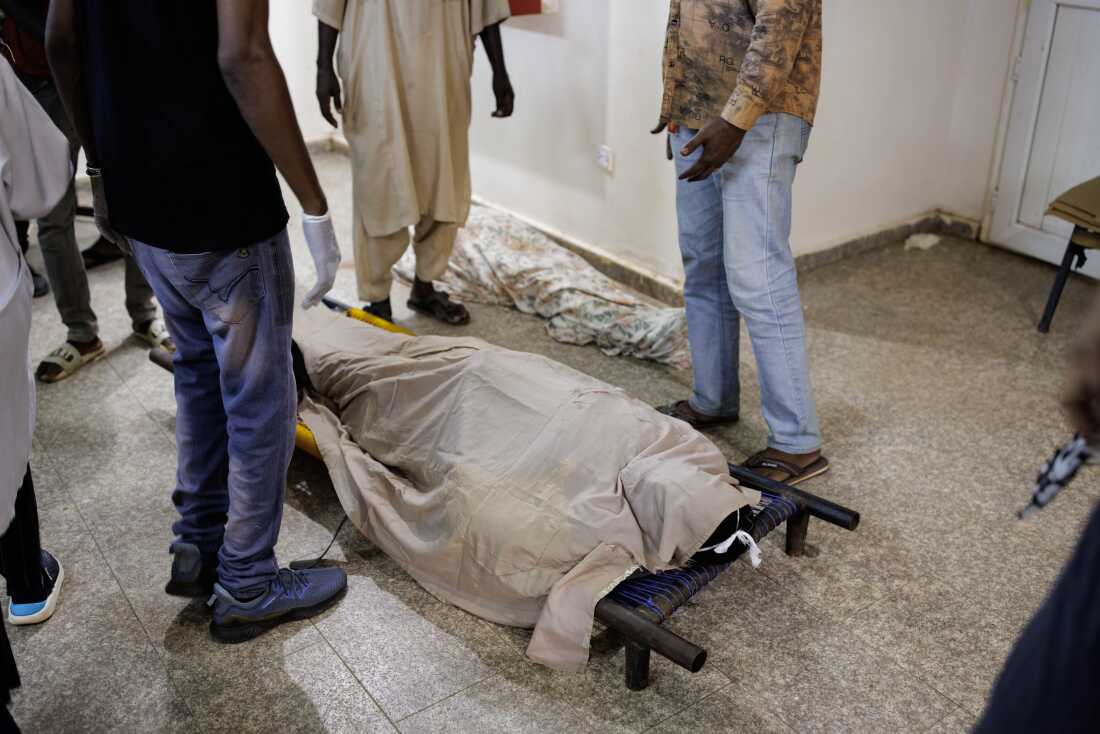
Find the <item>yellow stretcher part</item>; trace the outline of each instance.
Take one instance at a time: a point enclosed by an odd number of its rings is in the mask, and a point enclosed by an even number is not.
[[[300,422],[296,426],[295,445],[298,449],[311,456],[317,459],[322,459],[314,434],[304,423]]]
[[[389,332],[402,334],[410,336],[415,336],[414,332],[398,325],[392,323],[361,309],[353,307],[350,307],[345,310],[345,315],[349,317],[366,323]]]

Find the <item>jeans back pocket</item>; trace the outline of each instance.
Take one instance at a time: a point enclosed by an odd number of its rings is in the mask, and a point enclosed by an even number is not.
[[[259,254],[254,247],[235,250],[194,254],[182,254],[170,253],[169,257],[175,270],[174,285],[194,306],[205,312],[213,315],[225,324],[238,324],[254,312],[256,304],[264,299],[266,292]]]

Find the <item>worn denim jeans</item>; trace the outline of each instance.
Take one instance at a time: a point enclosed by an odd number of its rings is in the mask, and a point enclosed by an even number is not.
[[[792,185],[808,141],[811,126],[794,116],[782,113],[764,114],[746,135],[736,155],[707,180],[691,183],[677,180],[677,204],[680,244],[685,272],[685,300],[695,376],[691,407],[709,416],[736,416],[739,412],[739,320],[744,317],[757,361],[763,414],[769,428],[768,446],[791,453],[808,453],[821,447],[820,429],[810,383],[803,316],[790,243]],[[685,158],[679,151],[697,132],[683,127],[673,137],[677,176],[689,168],[702,154],[701,148]]]
[[[295,275],[286,232],[270,240],[236,250],[198,254],[177,254],[131,239],[134,256],[157,296],[177,348],[174,358],[178,457],[177,485],[172,498],[180,516],[172,528],[179,540],[197,545],[205,556],[218,555],[219,582],[232,593],[261,586],[276,575],[275,547],[281,524],[286,473],[292,452],[296,417],[296,391],[291,362],[291,334]]]

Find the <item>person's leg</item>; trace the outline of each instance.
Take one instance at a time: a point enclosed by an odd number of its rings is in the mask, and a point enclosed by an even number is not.
[[[68,340],[84,350],[81,345],[98,343],[98,325],[91,303],[89,284],[75,234],[76,201],[75,186],[71,184],[57,206],[45,217],[38,221],[38,238],[49,281],[54,293],[55,301],[63,322],[68,328]],[[70,141],[74,163],[79,147],[77,140],[54,85],[49,81],[35,86],[32,90],[36,99]]]
[[[176,340],[176,349],[173,359],[174,383],[177,408],[176,427],[178,467],[172,499],[180,518],[171,526],[178,542],[191,545],[200,551],[203,567],[214,569],[222,543],[229,507],[228,477],[229,473],[228,437],[221,393],[220,370],[213,341],[200,310],[174,285],[175,274],[166,252],[131,240],[135,260],[155,293]],[[168,593],[178,593],[170,587]]]
[[[702,416],[735,418],[739,412],[739,315],[731,299],[725,276],[723,241],[723,202],[718,174],[707,180],[699,182],[677,181],[676,195],[679,241],[685,273],[684,293],[689,339],[693,360],[694,392],[689,404],[691,409]],[[702,153],[702,148],[685,157],[679,151],[693,136],[693,131],[682,128],[674,136],[672,147],[675,153],[675,170],[677,176],[692,166]]]
[[[393,280],[392,269],[408,247],[410,240],[410,234],[407,227],[387,235],[375,237],[367,232],[362,222],[357,219],[354,240],[354,255],[359,299],[373,306],[384,306],[385,310],[389,310],[389,301]],[[375,313],[387,319],[393,314]]]
[[[7,619],[13,625],[30,625],[46,622],[56,610],[64,577],[62,566],[56,558],[41,547],[37,506],[31,470],[28,466],[21,486],[16,497],[14,516],[8,528],[0,539],[0,572],[4,575],[10,600]]]
[[[8,528],[0,538],[0,570],[6,581],[8,594],[15,604],[41,601],[45,598],[47,582],[42,572],[42,556],[36,498],[34,493],[32,474],[28,466],[23,482],[17,493],[14,516]]]
[[[297,396],[293,373],[291,344],[294,292],[294,271],[288,236],[285,232],[275,238],[247,250],[262,278],[264,295],[257,301],[252,290],[252,307],[242,312],[240,322],[206,313],[221,366],[222,394],[228,421],[230,467],[229,472],[230,507],[224,542],[220,553],[219,578],[223,587],[231,593],[256,589],[272,579],[277,570],[274,548],[280,531],[286,475],[293,450],[297,411]]]
[[[133,257],[125,257],[125,276],[124,280],[125,290],[125,304],[130,317],[133,331],[140,334],[146,332],[150,323],[156,319],[158,314],[153,291]]]
[[[414,229],[413,246],[416,259],[416,266],[413,285],[408,303],[409,307],[450,325],[461,325],[469,322],[470,315],[466,307],[459,303],[451,301],[447,294],[436,289],[433,282],[443,276],[447,269],[453,251],[459,228],[457,223],[435,221],[431,216],[424,216]]]
[[[416,258],[416,278],[423,282],[429,283],[442,277],[446,271],[453,252],[459,228],[458,223],[448,222],[438,222],[426,215],[415,227],[413,239],[413,247]]]
[[[33,268],[28,265],[32,277],[33,285],[33,297],[38,298],[48,294],[50,290],[48,280]],[[23,220],[15,220],[15,226],[18,240],[22,253],[26,255],[29,248],[29,230],[30,222]]]
[[[770,430],[768,447],[790,455],[813,455],[821,446],[819,423],[811,389],[803,314],[798,289],[794,259],[789,240],[791,221],[791,194],[796,168],[804,153],[810,128],[795,116],[774,113],[763,116],[745,137],[735,157],[721,169],[725,240],[725,270],[733,302],[746,322],[758,365],[763,413]]]
[[[219,553],[219,582],[230,594],[245,593],[262,587],[276,576],[274,548],[280,528],[286,473],[293,447],[296,405],[290,346],[295,276],[286,232],[271,240],[237,250],[182,256],[135,243],[135,252],[160,299],[159,277],[172,281],[169,295],[180,294],[191,307],[189,320],[180,321],[172,304],[160,300],[179,343],[175,364],[185,369],[176,376],[183,433],[180,437],[181,519],[177,527],[181,539],[193,538],[211,547],[225,511],[224,535]],[[188,476],[205,480],[193,482],[199,491],[191,491],[181,485]],[[209,347],[199,333],[199,317],[208,335]],[[223,499],[222,481],[226,481],[228,504]],[[209,431],[209,435],[194,435],[191,429]]]
[[[18,241],[22,252],[25,256],[29,248],[29,230],[30,222],[25,220],[15,220],[15,225]]]

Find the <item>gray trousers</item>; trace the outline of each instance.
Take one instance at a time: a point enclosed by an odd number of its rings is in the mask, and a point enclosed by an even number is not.
[[[77,203],[74,182],[70,182],[68,190],[55,208],[38,222],[38,241],[41,248],[47,276],[62,320],[68,330],[68,341],[87,342],[98,337],[98,325],[95,313],[92,309],[89,284],[75,233],[75,219]],[[152,290],[132,258],[125,257],[125,304],[134,328],[158,316]],[[24,82],[38,102],[69,140],[75,162],[79,147],[74,129],[69,121],[52,80],[23,78]]]

